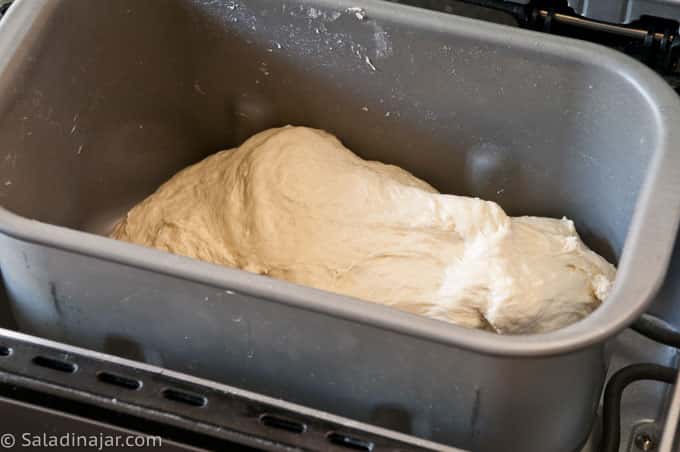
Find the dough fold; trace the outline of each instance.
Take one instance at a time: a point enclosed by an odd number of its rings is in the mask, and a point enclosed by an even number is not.
[[[260,132],[235,149],[219,152],[179,172],[126,215],[113,231],[113,238],[350,296],[472,328],[483,328],[506,334],[525,334],[551,331],[577,321],[592,312],[606,298],[615,276],[615,267],[583,245],[571,220],[533,217],[509,217],[496,203],[475,198],[440,194],[434,188],[399,167],[360,159],[333,136],[321,130],[291,126]]]

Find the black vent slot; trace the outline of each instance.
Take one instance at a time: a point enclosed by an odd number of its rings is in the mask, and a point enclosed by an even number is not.
[[[355,437],[336,432],[332,432],[327,435],[327,440],[331,443],[338,446],[353,450],[364,451],[371,452],[374,446],[372,442],[363,440]]]
[[[272,415],[266,414],[260,417],[260,422],[265,426],[278,429],[287,431],[293,433],[300,434],[306,432],[306,425],[303,423],[288,419]]]
[[[107,372],[99,372],[97,375],[97,379],[101,382],[117,386],[127,389],[133,390],[137,390],[141,388],[142,382],[136,379],[120,375]]]
[[[75,364],[70,362],[48,357],[42,356],[37,356],[33,358],[32,362],[36,365],[58,371],[66,373],[72,373],[76,372],[77,368]]]
[[[11,355],[12,353],[12,349],[8,347],[4,346],[0,346],[0,357],[7,357]]]
[[[207,403],[207,398],[204,396],[183,391],[175,389],[168,388],[162,391],[163,397],[169,400],[197,407],[204,407]]]

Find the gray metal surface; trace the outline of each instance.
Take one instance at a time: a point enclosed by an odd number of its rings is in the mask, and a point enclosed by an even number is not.
[[[443,0],[387,0],[391,2],[439,11],[492,22],[500,24],[511,25],[517,25],[517,20],[512,16],[504,12],[459,1]],[[527,3],[527,0],[515,3]]]
[[[0,355],[0,395],[12,395],[14,386],[17,399],[24,401],[36,400],[48,407],[61,406],[64,412],[114,422],[118,426],[157,435],[165,431],[165,437],[172,440],[182,438],[170,429],[159,429],[158,424],[172,427],[203,436],[203,441],[190,433],[187,443],[214,450],[232,450],[228,444],[240,444],[260,450],[285,451],[320,450],[334,452],[348,450],[328,439],[331,433],[351,438],[377,452],[424,452],[428,451],[455,452],[459,450],[303,407],[194,377],[93,352],[0,329],[0,345],[12,352]],[[286,420],[302,425],[301,431],[273,427],[271,423],[261,420],[265,415],[272,419]],[[114,375],[137,383],[135,389],[102,380],[102,374]],[[134,418],[122,419],[105,414],[106,410]],[[0,433],[7,433],[10,427],[4,419]],[[168,397],[169,391],[186,397]],[[33,395],[36,391],[43,394],[43,400]],[[41,432],[39,425],[34,427],[31,431]],[[51,433],[49,428],[41,431]]]
[[[661,433],[666,419],[672,393],[672,388],[668,385],[654,381],[640,381],[632,384],[624,391],[621,403],[621,416],[620,420],[621,430],[620,452],[636,452],[634,441],[637,434],[644,432],[648,433],[657,446],[661,439]],[[626,330],[617,336],[615,340],[610,344],[613,352],[608,373],[608,378],[622,368],[632,364],[643,363],[654,363],[666,366],[676,367],[678,363],[678,355],[675,349],[658,344],[638,334],[632,330]],[[587,451],[598,452],[598,447],[593,447]]]
[[[680,448],[680,435],[679,431],[680,421],[680,381],[674,387],[672,401],[667,415],[664,427],[662,440],[659,448],[659,452],[677,452]]]
[[[612,0],[569,0],[568,4],[578,13],[593,19],[616,23],[628,23],[636,20],[645,15],[657,16],[663,18],[680,20],[680,0]]]
[[[120,438],[120,444],[124,444],[125,438],[140,436],[137,432],[122,429],[76,416],[66,414],[53,410],[0,397],[0,416],[3,420],[2,427],[2,435],[11,434],[13,439],[5,441],[14,441],[14,448],[24,451],[42,451],[48,447],[38,447],[39,444],[57,444],[58,438],[74,438],[72,439],[61,439],[62,444],[79,444],[86,444],[87,439],[75,439],[76,437],[85,438],[102,438],[101,443],[105,445],[105,441],[115,441],[116,436]],[[162,450],[166,452],[207,452],[207,450],[183,445],[166,439],[162,444],[162,448],[150,446],[135,447],[134,450],[148,452]],[[90,450],[97,450],[96,442],[90,439]],[[64,445],[61,449],[68,449]],[[5,446],[2,448],[11,449]]]
[[[106,1],[18,1],[0,28],[0,200],[0,266],[19,328],[26,332],[146,361],[472,450],[572,451],[588,436],[607,365],[603,344],[646,308],[665,271],[680,214],[678,133],[671,125],[680,120],[678,98],[656,75],[625,57],[596,46],[375,1]],[[587,243],[619,264],[619,277],[609,302],[586,320],[557,332],[538,336],[499,337],[482,331],[470,331],[372,304],[106,239],[83,231],[102,233],[126,210],[179,168],[264,128],[288,123],[325,127],[363,156],[403,166],[446,192],[475,195],[500,202],[511,213],[573,217]]]
[[[648,15],[677,20],[680,19],[680,0],[568,0],[568,5],[577,13],[592,19],[614,23],[629,23],[639,19],[644,15]],[[478,17],[500,23],[514,23],[513,19],[506,14],[464,3],[463,1],[449,0],[388,0],[456,14],[461,14],[467,17]],[[514,0],[507,3],[528,4],[530,0]]]
[[[23,331],[132,358],[222,382],[374,424],[472,450],[496,450],[506,441],[531,451],[531,444],[549,445],[549,450],[570,450],[588,434],[604,372],[604,356],[599,346],[557,357],[494,357],[393,331],[364,322],[306,310],[286,303],[287,293],[277,300],[275,295],[255,296],[246,294],[247,282],[224,289],[217,283],[197,283],[154,272],[14,240],[3,240],[0,245],[11,258],[3,260],[3,268],[27,264],[33,271],[6,280],[17,321]],[[545,435],[529,434],[527,425],[542,423]],[[218,276],[222,269],[205,266],[203,277]],[[177,257],[165,259],[169,266],[189,265]],[[327,302],[343,303],[342,297],[318,294]],[[554,388],[568,388],[570,404],[565,410],[563,392]],[[45,288],[50,305],[41,300],[36,287]],[[546,412],[561,413],[546,423]],[[518,412],[524,413],[521,418],[509,415]],[[42,271],[38,261],[48,263]],[[97,287],[87,284],[95,278]]]
[[[19,371],[39,387],[49,386],[54,387],[55,383],[67,385],[66,394],[71,396],[78,387],[78,393],[100,395],[97,399],[99,403],[116,400],[115,409],[120,410],[118,402],[121,395],[130,394],[107,385],[98,384],[90,377],[97,372],[106,371],[121,375],[137,377],[149,372],[149,366],[140,365],[138,361],[129,361],[63,345],[31,336],[0,330],[0,346],[13,345],[13,354],[28,354],[29,360],[38,354],[45,354],[45,347],[53,348],[47,354],[51,356],[68,355],[68,360],[75,360],[79,368],[86,367],[84,374],[72,375],[42,370],[38,374],[27,365],[26,356],[19,364],[0,359],[0,371]],[[680,397],[675,389],[674,408],[667,410],[669,392],[667,386],[652,381],[633,385],[626,391],[622,401],[622,438],[620,452],[636,451],[632,445],[635,431],[643,426],[658,432],[664,424],[665,437],[673,438],[675,432],[677,411],[680,411]],[[627,365],[640,362],[655,362],[662,365],[675,366],[677,354],[673,350],[640,337],[636,332],[626,330],[610,343],[612,357],[608,375]],[[599,420],[582,452],[597,452],[600,435]],[[123,397],[120,401],[136,405],[142,404],[148,407],[150,394],[147,390],[144,395],[134,393],[128,398]],[[202,389],[191,388],[196,392],[219,390],[221,385],[208,381],[201,381]],[[234,424],[228,417],[221,415],[218,420],[210,421],[228,428]],[[291,412],[293,417],[309,414],[309,410],[298,406]],[[0,305],[4,306],[9,302],[0,284]],[[162,373],[177,379],[177,374],[161,369],[154,369],[158,374]],[[163,378],[154,374],[153,379],[156,386],[163,385]],[[251,394],[254,404],[261,404],[264,400],[256,394]],[[15,341],[21,341],[21,350],[16,349]],[[662,447],[661,451],[670,452],[676,450]],[[191,384],[196,384],[197,380],[192,378]],[[271,411],[270,407],[259,412]],[[653,440],[661,439],[659,434]],[[177,381],[169,381],[173,386]],[[664,422],[668,410],[668,420]]]

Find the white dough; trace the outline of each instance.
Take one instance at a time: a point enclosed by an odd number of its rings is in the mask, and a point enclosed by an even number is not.
[[[378,303],[468,327],[492,329],[500,333],[536,333],[554,330],[579,320],[597,308],[607,295],[615,275],[615,267],[581,243],[571,220],[530,217],[509,217],[496,203],[468,197],[439,194],[433,187],[395,166],[360,159],[327,132],[303,127],[287,127],[260,132],[235,149],[219,152],[179,172],[144,201],[132,209],[111,234],[115,238]]]

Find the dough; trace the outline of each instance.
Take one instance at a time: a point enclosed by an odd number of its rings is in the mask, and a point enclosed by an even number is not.
[[[162,250],[391,306],[405,311],[469,327],[490,329],[503,334],[537,333],[551,331],[577,321],[593,311],[606,298],[615,275],[615,267],[582,244],[571,220],[530,217],[509,217],[496,203],[468,197],[439,194],[434,188],[398,167],[360,159],[331,135],[321,130],[291,126],[260,132],[235,149],[219,152],[178,173],[145,200],[131,210],[115,228],[112,237]]]

